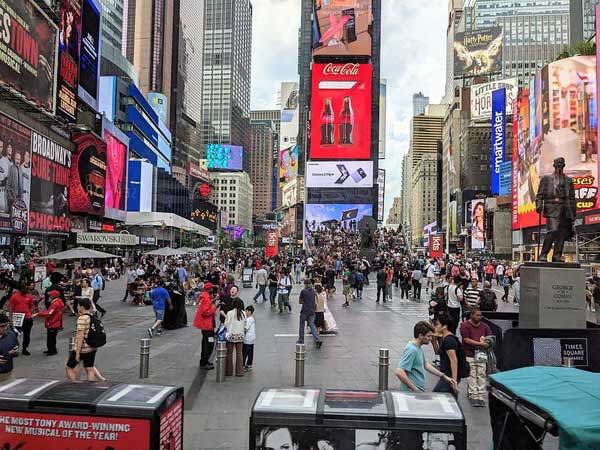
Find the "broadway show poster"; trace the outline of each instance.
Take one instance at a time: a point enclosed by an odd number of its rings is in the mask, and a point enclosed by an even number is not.
[[[0,114],[0,230],[21,233],[27,233],[29,197],[31,174],[31,130],[7,116]]]
[[[0,415],[0,449],[35,450],[39,449],[50,450],[80,449],[91,450],[109,450],[132,449],[146,450],[150,448],[150,421],[141,419],[96,417],[3,411]]]
[[[0,0],[0,58],[0,83],[17,91],[34,104],[54,114],[54,85],[56,73],[56,57],[58,29],[36,5],[32,0]]]
[[[483,29],[467,32],[456,33],[454,37],[454,70],[455,76],[463,76],[467,77],[491,73],[500,73],[502,70],[502,53],[503,33],[501,27],[491,27],[493,28]]]
[[[105,143],[90,133],[85,133],[74,136],[73,141],[77,146],[77,151],[73,158],[71,169],[69,206],[72,213],[82,213],[100,215],[104,214],[105,197],[107,148]]]
[[[107,216],[112,215],[120,215],[120,212],[126,213],[126,184],[127,158],[128,150],[126,145],[111,133],[106,128],[104,131],[104,139],[106,142],[106,182],[105,205],[105,212]],[[110,217],[119,220],[119,217]]]
[[[32,141],[31,145],[32,159],[29,222],[29,232],[51,232],[65,234],[70,233],[69,200],[69,183],[71,163],[71,154],[70,150],[32,130]]]
[[[160,450],[182,450],[183,434],[183,401],[180,399],[173,404],[166,412],[161,415],[160,422]]]
[[[372,31],[373,23],[372,0],[314,0],[313,7],[313,56],[372,56]]]
[[[57,81],[57,101],[56,114],[73,123],[76,119],[77,93],[77,88],[79,64],[79,44],[81,32],[81,9],[79,0],[60,0],[60,22],[59,45],[59,67]]]

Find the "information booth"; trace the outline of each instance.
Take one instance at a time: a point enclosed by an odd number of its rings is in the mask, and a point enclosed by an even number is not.
[[[74,382],[23,378],[8,381],[0,385],[0,448],[59,450],[71,449],[104,450],[132,449],[139,450],[183,450],[183,387],[87,382]]]
[[[434,393],[422,393],[330,390],[322,389],[264,389],[259,394],[253,406],[250,421],[249,450],[265,450],[271,448],[296,448],[300,450],[318,449],[337,450],[466,450],[467,435],[464,416],[454,397],[448,394]]]

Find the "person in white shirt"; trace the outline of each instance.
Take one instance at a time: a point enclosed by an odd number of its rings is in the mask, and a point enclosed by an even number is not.
[[[246,318],[245,335],[243,345],[243,358],[244,370],[248,371],[252,370],[253,359],[254,353],[254,346],[256,337],[255,330],[255,320],[253,316],[254,312],[254,306],[248,306],[245,310]]]
[[[266,294],[266,289],[268,281],[268,274],[265,268],[263,267],[256,271],[256,286],[258,290],[254,298],[254,302],[256,303],[261,295],[264,303],[267,299]]]
[[[449,313],[453,320],[453,323],[451,331],[453,334],[456,333],[456,330],[460,321],[461,313],[461,306],[464,300],[464,296],[462,288],[461,289],[462,280],[460,276],[455,276],[457,277],[452,278],[447,290],[448,301],[447,301]]]
[[[292,287],[292,281],[286,270],[284,268],[283,272],[278,281],[278,299],[279,313],[281,314],[284,308],[288,308],[289,312],[291,312],[291,306],[289,303],[289,297]]]
[[[427,283],[426,290],[428,293],[429,289],[433,290],[435,286],[435,280],[436,276],[435,271],[435,267],[433,263],[429,262],[426,267],[426,271]]]
[[[144,269],[140,266],[138,266],[136,270],[136,273],[138,277],[141,277],[145,275],[145,273]]]
[[[502,263],[499,263],[496,268],[497,280],[497,286],[499,286],[503,284],[503,280],[504,274],[505,269]]]

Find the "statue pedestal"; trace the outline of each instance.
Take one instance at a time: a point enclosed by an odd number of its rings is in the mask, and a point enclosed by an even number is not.
[[[531,262],[521,267],[521,299],[519,311],[519,328],[575,328],[582,329],[586,327],[585,277],[585,272],[578,264]]]

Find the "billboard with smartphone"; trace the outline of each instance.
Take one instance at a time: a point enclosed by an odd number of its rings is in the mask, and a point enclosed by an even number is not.
[[[345,56],[372,56],[372,31],[373,23],[372,0],[313,0],[313,37],[312,42],[313,56],[324,56],[328,57]]]
[[[311,147],[310,154],[310,159],[324,159],[331,160],[352,159],[371,159],[371,136],[372,66],[368,64],[346,63],[330,63],[324,64],[314,63],[312,77]]]
[[[342,188],[373,187],[373,161],[327,161],[315,162],[306,162],[306,187],[311,188]]]

